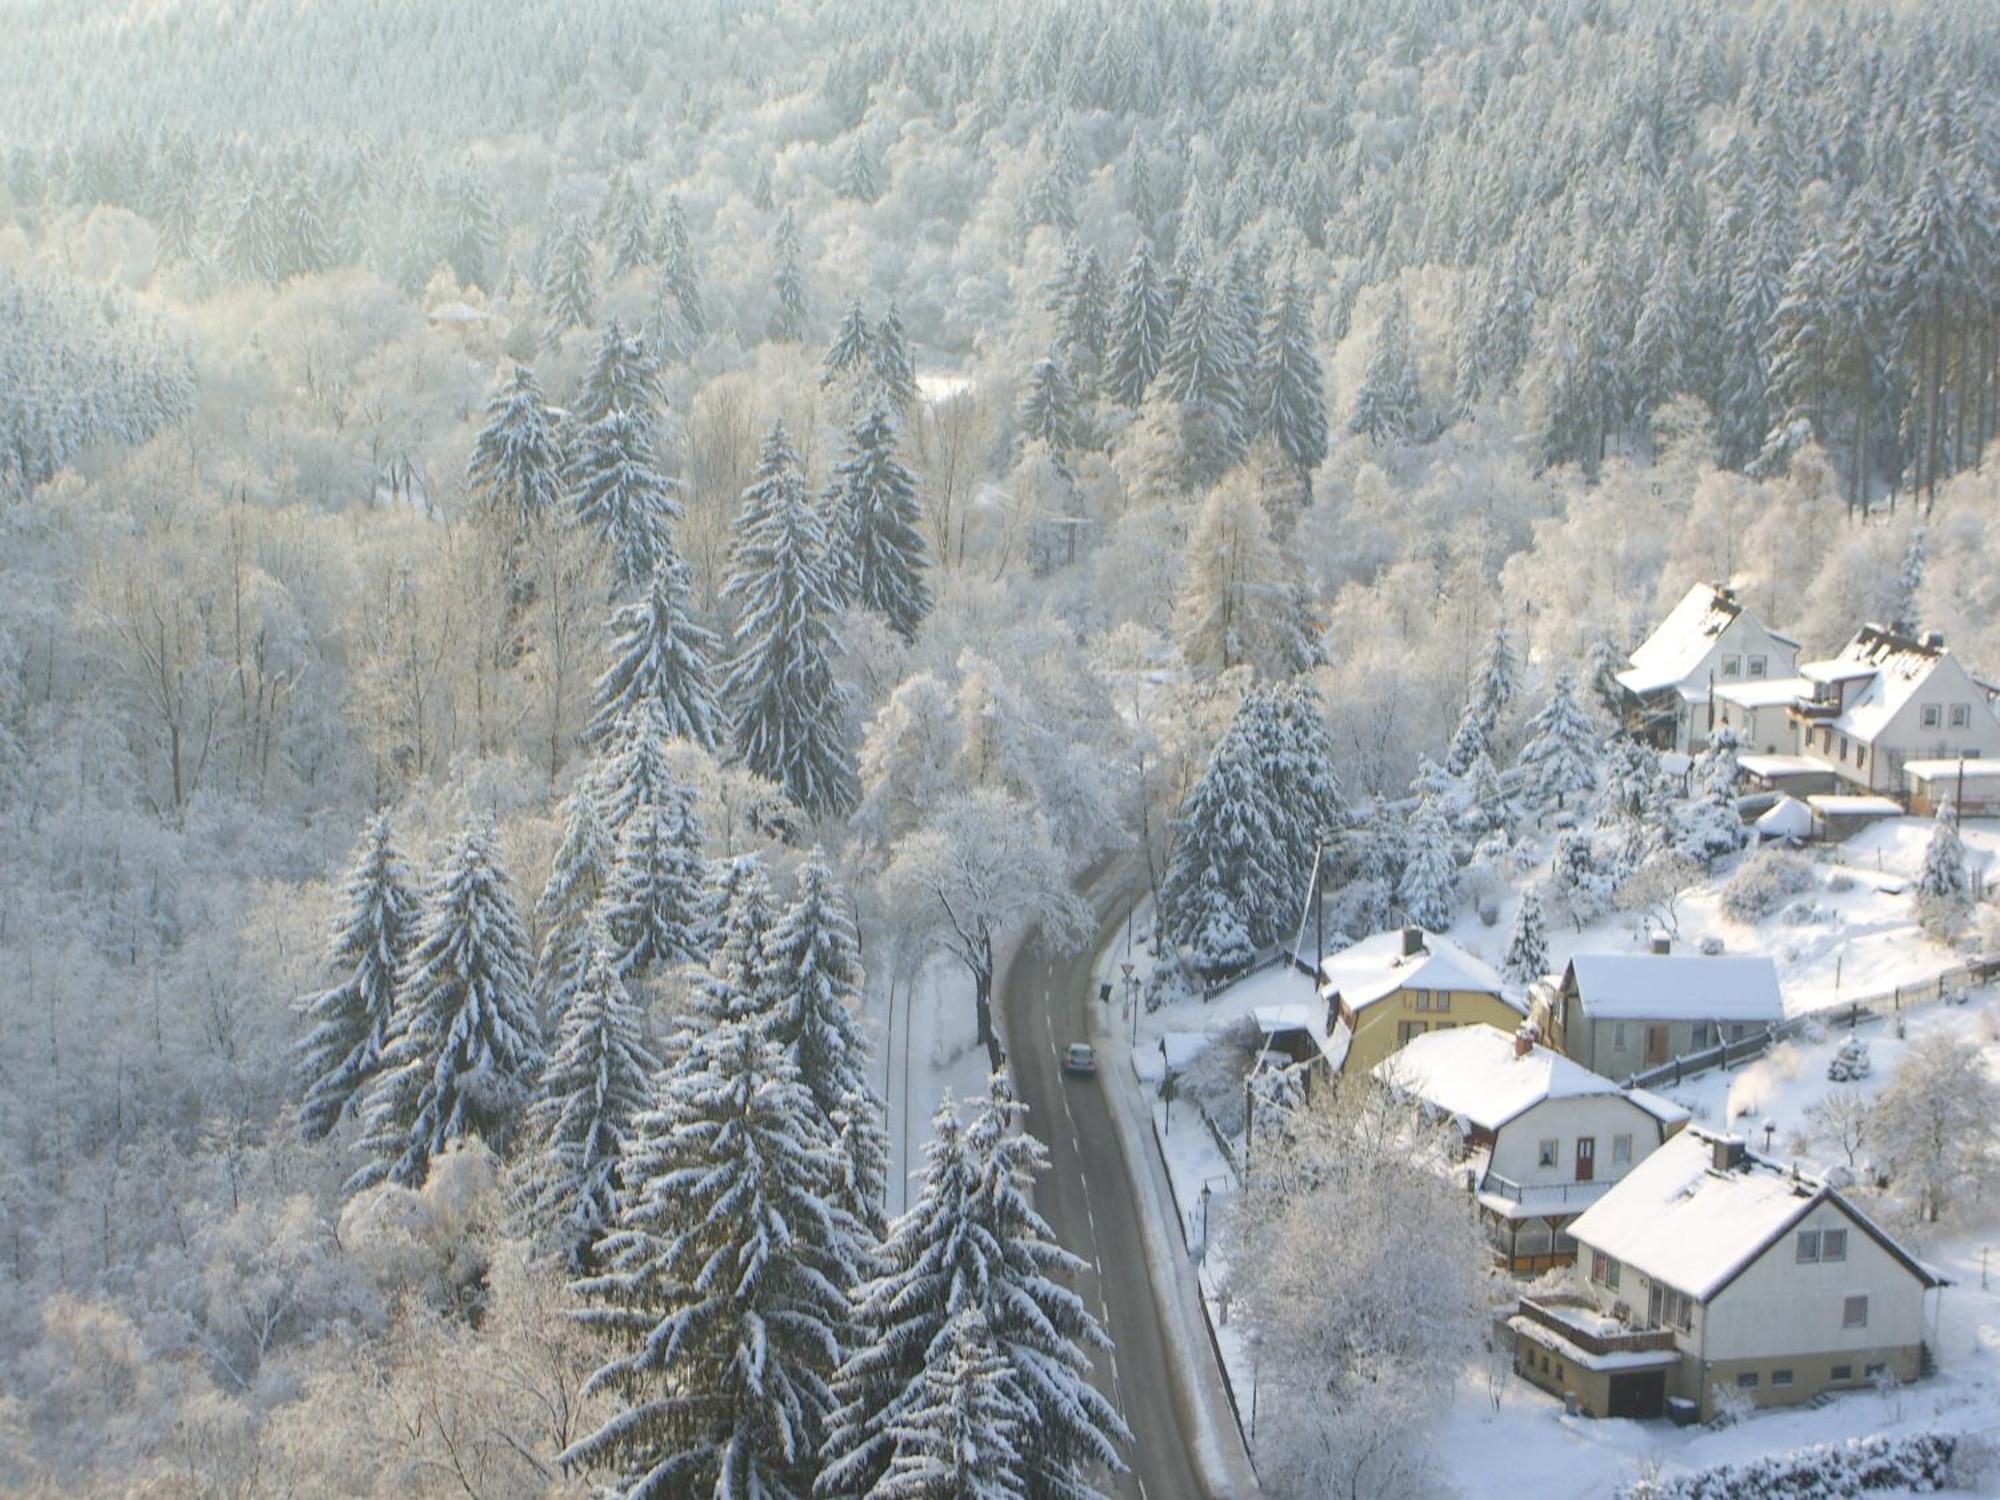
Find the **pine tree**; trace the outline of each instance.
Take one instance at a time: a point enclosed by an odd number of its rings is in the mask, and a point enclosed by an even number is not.
[[[444,193],[449,220],[446,236],[445,257],[459,283],[491,290],[495,281],[495,262],[503,236],[499,216],[487,185],[471,171],[458,171],[447,183]]]
[[[343,1116],[356,1107],[379,1067],[395,1013],[397,976],[413,937],[418,902],[386,814],[377,817],[366,832],[342,892],[342,910],[332,924],[325,966],[339,981],[310,1000],[303,1009],[313,1026],[297,1047],[297,1074],[303,1091],[299,1126],[307,1141],[323,1139]]]
[[[570,330],[591,326],[596,316],[594,251],[588,223],[581,214],[569,216],[562,222],[549,246],[542,269],[540,288],[546,316],[545,340],[552,345]]]
[[[565,801],[564,833],[534,913],[543,936],[535,971],[535,996],[546,1027],[556,1025],[582,980],[592,922],[611,877],[615,842],[600,813],[596,797],[588,787],[577,787]]]
[[[1503,966],[1503,975],[1519,986],[1529,986],[1548,972],[1549,958],[1544,921],[1539,897],[1531,890],[1523,895]]]
[[[619,975],[602,924],[593,924],[582,942],[581,978],[556,1027],[554,1046],[543,1074],[543,1091],[528,1115],[526,1134],[532,1154],[527,1158],[522,1195],[532,1223],[555,1236],[573,1270],[582,1272],[592,1264],[596,1242],[618,1221],[621,1207],[619,1172],[636,1120],[651,1104],[651,1078],[659,1065],[642,1037],[639,1012]]]
[[[1022,404],[1021,422],[1025,438],[1045,443],[1066,473],[1065,457],[1077,443],[1078,399],[1076,389],[1058,352],[1051,350],[1033,369]]]
[[[640,335],[627,333],[615,319],[603,330],[593,361],[571,409],[572,425],[583,429],[600,422],[618,410],[641,422],[654,438],[665,404],[664,374]]]
[[[667,528],[682,513],[676,484],[659,470],[650,424],[645,418],[616,407],[576,434],[565,478],[578,519],[595,529],[609,552],[616,586],[623,591],[646,587],[659,568],[676,564]]]
[[[768,335],[775,342],[803,343],[808,337],[810,318],[798,231],[792,210],[788,207],[779,221],[774,238],[773,306]]]
[[[724,1020],[751,1018],[768,1031],[779,1004],[767,962],[767,943],[778,916],[763,858],[753,853],[720,862],[704,895],[703,942],[707,957],[704,971],[695,978],[690,1011],[701,1022],[711,1026]]]
[[[996,1349],[985,1317],[978,1307],[969,1305],[955,1315],[948,1327],[939,1359],[921,1374],[921,1393],[887,1430],[894,1446],[887,1473],[870,1492],[870,1500],[1025,1500],[1028,1494],[1021,1455],[1021,1442],[1028,1415],[1008,1388],[1009,1365]]]
[[[597,770],[594,789],[607,827],[616,835],[640,809],[664,806],[677,794],[678,784],[667,759],[667,747],[674,734],[663,707],[655,697],[641,697],[616,723],[613,732],[600,747],[605,755]]]
[[[586,1392],[612,1396],[615,1415],[560,1456],[563,1464],[610,1468],[619,1493],[635,1496],[803,1497],[811,1491],[849,1311],[840,1290],[842,1224],[830,1200],[842,1167],[792,1064],[751,1019],[722,1022],[698,1036],[662,1079],[658,1106],[640,1117],[621,1172],[628,1192],[618,1228],[599,1245],[606,1271],[577,1284],[588,1305],[581,1316],[619,1351],[586,1383]]]
[[[629,271],[651,266],[657,258],[650,208],[644,193],[627,174],[621,174],[609,200],[605,235],[611,258],[611,275],[614,280]]]
[[[841,1142],[846,1160],[839,1202],[850,1218],[880,1236],[889,1167],[881,1101],[868,1082],[865,1069],[869,1048],[857,1019],[863,982],[856,927],[833,888],[833,876],[822,851],[816,847],[800,873],[797,898],[763,940],[763,961],[777,1002],[767,1030],[793,1063],[829,1132]]]
[[[1548,703],[1525,725],[1528,738],[1518,762],[1528,773],[1528,783],[1545,805],[1563,806],[1568,795],[1589,790],[1597,784],[1599,751],[1596,727],[1575,697],[1572,674],[1566,669],[1557,674]]]
[[[1023,1436],[1018,1448],[1027,1493],[1084,1499],[1097,1493],[1086,1475],[1095,1464],[1122,1471],[1114,1444],[1130,1438],[1115,1410],[1087,1383],[1087,1349],[1106,1347],[1105,1337],[1083,1303],[1063,1284],[1082,1264],[1058,1246],[1026,1196],[1034,1176],[1047,1167],[1046,1151],[1033,1136],[1012,1128],[1020,1114],[1002,1074],[968,1128],[948,1094],[934,1117],[919,1201],[893,1224],[881,1254],[885,1273],[858,1289],[854,1316],[863,1336],[838,1375],[839,1400],[818,1493],[829,1500],[876,1494],[903,1446],[897,1439],[935,1399],[930,1383],[948,1363],[956,1323],[969,1309],[983,1315],[1004,1368],[986,1386],[1019,1412]]]
[[[1123,274],[1109,332],[1110,347],[1109,394],[1124,405],[1137,410],[1164,359],[1170,331],[1170,309],[1153,260],[1151,243],[1141,238]]]
[[[619,722],[643,699],[658,704],[667,736],[685,738],[712,753],[720,743],[722,723],[711,680],[710,664],[719,646],[714,634],[692,617],[689,569],[679,557],[669,554],[655,566],[646,594],[617,607],[608,621],[614,659],[595,684],[592,715],[585,733],[586,741],[600,746],[615,735]]]
[[[827,544],[821,518],[809,499],[799,463],[781,421],[771,431],[737,521],[732,566],[722,594],[739,609],[733,652],[723,686],[724,699],[735,707],[737,751],[750,771],[779,783],[794,802],[814,816],[842,816],[858,802],[859,790],[843,712],[843,694],[831,675],[830,654],[838,645],[829,619],[839,605],[826,564]]]
[[[886,406],[878,402],[856,425],[850,437],[848,457],[834,470],[835,522],[844,534],[844,546],[854,565],[854,602],[881,615],[902,638],[913,642],[934,601],[924,575],[930,563],[920,529],[915,479],[897,455],[895,426]]]
[[[906,417],[917,396],[917,381],[914,358],[898,307],[892,302],[877,323],[871,343],[871,363],[876,385],[883,398],[895,413]]]
[[[1378,443],[1401,441],[1416,435],[1421,419],[1421,396],[1411,343],[1407,305],[1399,292],[1392,299],[1377,328],[1374,344],[1349,426],[1351,432],[1366,436]]]
[[[1263,326],[1257,364],[1253,427],[1257,434],[1269,434],[1305,482],[1310,503],[1310,475],[1324,460],[1328,451],[1328,429],[1323,369],[1313,349],[1306,300],[1296,279],[1288,276],[1276,304]]]
[[[1456,859],[1439,797],[1424,798],[1411,825],[1408,854],[1397,890],[1397,900],[1410,923],[1434,931],[1442,931],[1450,926],[1454,911],[1457,876]]]
[[[1963,844],[1952,820],[1949,805],[1941,808],[1927,844],[1916,890],[1918,898],[1940,902],[1961,909],[1970,903],[1972,888]]]
[[[1057,316],[1058,344],[1066,367],[1072,374],[1082,392],[1093,392],[1106,354],[1110,291],[1099,254],[1094,247],[1079,251],[1072,242],[1070,256],[1066,259],[1064,274],[1045,305]]]
[[[1477,714],[1481,730],[1489,745],[1495,740],[1519,691],[1519,662],[1512,645],[1511,634],[1503,627],[1496,627],[1489,637],[1488,648],[1475,678],[1468,709]]]
[[[1220,446],[1213,467],[1218,473],[1240,459],[1249,441],[1245,426],[1243,378],[1247,361],[1239,345],[1233,306],[1210,272],[1203,270],[1196,275],[1174,313],[1158,378],[1161,391],[1173,399],[1202,411],[1212,424],[1211,438]]]
[[[532,1006],[529,943],[497,851],[497,831],[488,823],[473,822],[425,894],[412,949],[401,977],[393,1032],[365,1104],[363,1149],[374,1159],[350,1179],[351,1190],[386,1179],[406,1187],[422,1184],[433,1156],[457,1139],[475,1134],[499,1151],[506,1151],[534,1088],[541,1063],[540,1035]]]
[[[612,947],[612,962],[621,980],[645,979],[658,966],[695,960],[700,956],[704,867],[701,852],[705,833],[690,789],[675,786],[667,797],[636,809],[619,833],[610,881],[604,893],[602,914]]]
[[[872,204],[881,194],[880,169],[865,140],[858,134],[851,143],[843,164],[840,180],[840,191],[843,196]]]
[[[510,517],[517,535],[528,534],[553,513],[561,492],[564,458],[556,413],[548,406],[532,368],[518,365],[512,378],[496,392],[487,405],[487,422],[476,440],[467,471],[468,487],[495,513]]]
[[[867,370],[872,344],[871,335],[860,299],[856,298],[851,301],[822,363],[820,386],[824,388],[847,377],[860,375]]]
[[[706,335],[706,323],[700,297],[700,269],[694,255],[690,234],[679,196],[670,194],[665,208],[661,230],[661,284],[672,296],[689,339],[697,345]]]

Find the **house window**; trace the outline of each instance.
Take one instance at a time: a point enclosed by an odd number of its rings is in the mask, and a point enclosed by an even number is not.
[[[1865,768],[1866,762],[1866,746],[1857,745],[1855,751],[1855,761],[1857,769]]]
[[[1772,1373],[1772,1385],[1774,1389],[1782,1389],[1791,1387],[1794,1379],[1794,1372],[1790,1369],[1774,1369]]]
[[[1397,1042],[1399,1047],[1406,1045],[1414,1038],[1425,1033],[1429,1029],[1426,1022],[1398,1022],[1397,1033]]]
[[[1833,1365],[1830,1372],[1830,1379],[1834,1382],[1843,1382],[1853,1380],[1853,1367],[1848,1364]]]
[[[1673,1327],[1691,1332],[1693,1300],[1680,1292],[1655,1283],[1650,1287],[1649,1302],[1649,1325],[1656,1327]]]
[[[1592,1251],[1590,1274],[1592,1280],[1601,1284],[1608,1284],[1609,1257],[1602,1252]]]
[[[1748,661],[1748,676],[1754,679],[1765,678],[1767,671],[1767,658],[1762,655],[1751,655]]]
[[[1746,1028],[1741,1024],[1731,1024],[1728,1029],[1728,1035],[1730,1042],[1743,1040]]]
[[[1707,1023],[1695,1023],[1692,1028],[1691,1039],[1692,1048],[1698,1050],[1710,1046],[1709,1035],[1709,1027]]]
[[[1866,1328],[1868,1320],[1868,1297],[1864,1296],[1849,1296],[1844,1299],[1843,1316],[1843,1328]]]
[[[1844,1261],[1847,1233],[1844,1229],[1823,1231],[1821,1235],[1821,1261],[1834,1262]]]
[[[1736,1388],[1740,1390],[1754,1390],[1758,1388],[1760,1382],[1758,1373],[1754,1371],[1744,1371],[1737,1375],[1735,1381]]]
[[[1627,1133],[1614,1135],[1612,1139],[1612,1161],[1616,1164],[1629,1164],[1632,1158],[1632,1135]]]
[[[1950,727],[1957,729],[1968,728],[1970,723],[1970,706],[1966,704],[1953,704],[1950,709]]]
[[[1722,674],[1725,678],[1736,678],[1741,676],[1742,670],[1742,658],[1738,655],[1725,655],[1723,659]]]
[[[1436,991],[1420,990],[1413,992],[1413,1008],[1419,1011],[1438,1012],[1448,1012],[1450,1008],[1450,995],[1448,991]]]
[[[1613,1049],[1622,1052],[1628,1048],[1628,1035],[1626,1023],[1614,1023],[1613,1032]]]
[[[1805,1230],[1797,1233],[1795,1257],[1797,1264],[1817,1264],[1821,1258],[1821,1236],[1818,1230]]]
[[[1843,735],[1840,739],[1839,750],[1839,759],[1844,761],[1848,758],[1850,743],[1848,736]]]
[[[1556,1168],[1559,1164],[1559,1139],[1543,1139],[1538,1144],[1538,1166],[1542,1168]]]
[[[1933,729],[1939,727],[1941,720],[1941,713],[1939,705],[1933,704],[1927,704],[1922,706],[1921,715],[1922,728]]]

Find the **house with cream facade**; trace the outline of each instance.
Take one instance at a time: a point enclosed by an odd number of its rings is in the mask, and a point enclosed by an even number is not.
[[[1320,961],[1318,993],[1324,1009],[1325,1057],[1334,1074],[1362,1077],[1414,1038],[1434,1032],[1482,1023],[1511,1032],[1527,1015],[1525,1004],[1509,994],[1497,971],[1448,939],[1415,926],[1374,934]]]
[[[1595,1416],[1658,1416],[1672,1401],[1704,1419],[1732,1398],[1763,1406],[1799,1405],[1826,1393],[1912,1380],[1931,1372],[1937,1292],[1946,1282],[1826,1182],[1752,1153],[1741,1140],[1689,1129],[1662,1146],[1570,1225],[1578,1251],[1573,1293],[1524,1298],[1511,1319],[1517,1372]]]
[[[1993,703],[2000,690],[1975,678],[1935,632],[1916,637],[1872,624],[1864,626],[1835,657],[1803,664],[1798,673],[1810,687],[1791,707],[1798,755],[1831,771],[1845,791],[1900,796],[1905,793],[1904,766],[1911,761],[2000,758],[2000,720]]]
[[[1625,697],[1625,725],[1635,736],[1668,750],[1691,753],[1704,747],[1719,718],[1718,693],[1733,686],[1760,684],[1793,677],[1798,643],[1766,627],[1725,583],[1695,584],[1629,658],[1629,665],[1614,676]]]

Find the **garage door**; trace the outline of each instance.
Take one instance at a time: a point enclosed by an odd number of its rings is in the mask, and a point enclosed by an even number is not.
[[[1663,1414],[1666,1373],[1663,1369],[1614,1375],[1610,1379],[1608,1415],[1612,1417],[1657,1418]]]

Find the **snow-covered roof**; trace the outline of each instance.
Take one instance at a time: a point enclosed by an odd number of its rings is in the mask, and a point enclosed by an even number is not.
[[[1779,754],[1739,754],[1738,765],[1747,774],[1766,780],[1777,780],[1788,776],[1813,775],[1827,775],[1830,768],[1823,763],[1803,756]]]
[[[1904,808],[1896,801],[1886,796],[1859,794],[1813,794],[1806,799],[1808,806],[1822,816],[1847,817],[1894,817],[1902,815]]]
[[[1494,1026],[1478,1024],[1420,1034],[1373,1070],[1379,1080],[1450,1115],[1460,1116],[1484,1130],[1495,1130],[1546,1099],[1623,1094],[1618,1085],[1543,1045],[1534,1045],[1523,1055],[1516,1055],[1514,1037]],[[1687,1111],[1650,1095],[1644,1100],[1633,1098],[1637,1106],[1669,1122],[1686,1121]]]
[[[1165,1069],[1170,1074],[1179,1073],[1192,1063],[1214,1038],[1211,1032],[1171,1031],[1161,1035],[1159,1046]]]
[[[1629,668],[1616,674],[1616,680],[1637,696],[1643,696],[1680,684],[1699,668],[1719,637],[1743,612],[1732,592],[1707,583],[1694,585],[1645,641],[1631,653]]]
[[[1758,835],[1765,838],[1808,838],[1813,831],[1814,817],[1810,808],[1805,802],[1784,794],[1762,815],[1755,820],[1754,827]]]
[[[1685,954],[1597,954],[1573,955],[1568,969],[1587,1012],[1594,1019],[1663,1019],[1775,1023],[1783,1018],[1783,1005],[1774,962],[1764,955],[1716,956]]]
[[[1417,952],[1405,955],[1402,929],[1377,933],[1327,957],[1322,963],[1323,993],[1340,998],[1354,1012],[1404,989],[1475,991],[1500,996],[1517,1009],[1523,1008],[1505,994],[1502,979],[1489,965],[1440,935],[1424,932]]]
[[[1954,779],[1962,772],[1965,779],[2000,778],[2000,759],[1919,758],[1905,761],[1902,766],[1906,775],[1928,780]]]
[[[1289,1031],[1313,1031],[1317,1012],[1323,1016],[1322,1008],[1306,1004],[1279,1004],[1256,1006],[1251,1013],[1255,1023],[1262,1034],[1269,1035]]]
[[[1872,680],[1848,696],[1839,715],[1826,722],[1833,730],[1871,744],[1950,654],[1936,635],[1919,640],[1876,625],[1865,625],[1835,658],[1801,667],[1802,674],[1824,682],[1849,682],[1865,677]]]
[[[1714,1168],[1715,1139],[1705,1132],[1690,1129],[1679,1134],[1654,1151],[1571,1224],[1567,1232],[1578,1241],[1696,1299],[1706,1301],[1817,1204],[1831,1198],[1929,1285],[1938,1280],[1837,1194],[1812,1177],[1796,1178],[1779,1164],[1745,1151],[1738,1166],[1725,1171]]]
[[[1751,709],[1790,704],[1810,695],[1812,684],[1803,677],[1792,677],[1733,680],[1725,685],[1718,685],[1714,692],[1717,697],[1743,708]]]

